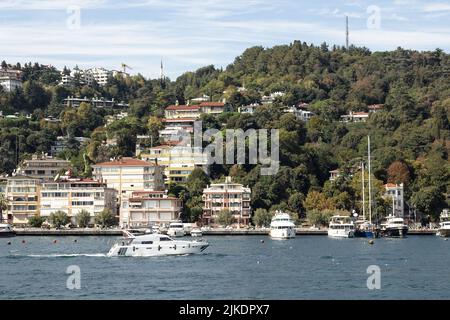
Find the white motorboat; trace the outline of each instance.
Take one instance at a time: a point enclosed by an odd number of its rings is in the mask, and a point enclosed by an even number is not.
[[[437,235],[438,235],[442,237],[450,237],[450,216],[449,211],[448,209],[444,209],[440,216],[439,230],[438,228]]]
[[[382,227],[381,231],[383,236],[386,237],[406,237],[407,234],[409,229],[407,225],[405,224],[404,219],[399,217],[395,217],[394,215],[389,215],[385,224],[382,225]]]
[[[271,238],[276,239],[286,239],[295,238],[296,234],[295,229],[295,225],[293,220],[288,214],[277,211],[272,219],[270,227],[270,232],[269,234]]]
[[[0,224],[0,237],[13,237],[17,234],[15,232],[9,224]]]
[[[190,231],[190,235],[193,237],[202,237],[202,235],[203,235],[201,230],[197,228],[195,228]]]
[[[112,247],[107,254],[108,257],[119,257],[123,256],[132,257],[143,257],[160,256],[175,255],[198,254],[204,251],[209,245],[206,241],[187,241],[175,240],[166,235],[158,234],[148,234],[137,236],[134,235],[125,231],[126,237]]]
[[[332,237],[347,238],[353,238],[355,234],[355,227],[352,218],[347,216],[340,216],[336,215],[338,216],[333,216],[330,220],[328,231],[328,236]]]
[[[185,236],[185,232],[183,223],[181,222],[172,222],[174,223],[170,223],[169,228],[166,234],[172,237],[181,237]]]

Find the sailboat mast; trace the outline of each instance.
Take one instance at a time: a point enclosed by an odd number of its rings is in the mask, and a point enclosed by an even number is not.
[[[365,176],[364,178],[365,171],[364,166],[364,162],[361,163],[362,179],[362,206],[363,216],[363,220],[365,220],[365,186]]]
[[[369,176],[368,187],[368,194],[369,200],[368,198],[369,204],[368,203],[369,212],[369,220],[371,224],[372,222],[372,199],[371,180],[371,151],[370,140],[370,136],[368,136],[368,172]]]

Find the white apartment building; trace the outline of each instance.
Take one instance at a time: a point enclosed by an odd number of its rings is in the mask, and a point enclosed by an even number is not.
[[[341,122],[357,122],[355,123],[367,122],[367,121],[369,117],[369,113],[365,112],[350,112],[349,114],[341,116]]]
[[[391,212],[393,213],[397,216],[403,218],[404,216],[404,186],[402,182],[400,185],[389,183],[385,185],[384,184],[385,190],[384,198],[391,203],[393,211]]]
[[[0,84],[4,89],[4,90],[8,92],[12,92],[16,90],[17,89],[21,89],[22,87],[22,80],[9,76],[5,76],[7,77],[0,77]]]
[[[109,77],[112,76],[112,72],[106,69],[102,68],[94,68],[86,70],[87,73],[91,74],[94,80],[101,86],[102,86],[106,85]]]
[[[245,187],[241,184],[233,183],[231,177],[226,177],[225,182],[221,183],[212,184],[203,190],[203,194],[202,198],[204,203],[202,219],[202,223],[206,225],[217,224],[216,220],[220,212],[224,210],[229,210],[232,214],[236,223],[239,225],[249,225],[251,216],[251,208],[250,204],[251,198],[251,190],[249,187]]]
[[[64,211],[75,225],[77,223],[76,216],[80,211],[85,210],[90,213],[92,223],[94,216],[104,210],[109,209],[113,214],[117,214],[117,207],[116,203],[117,193],[116,189],[107,188],[106,184],[98,181],[87,179],[71,179],[63,181],[56,181],[43,183],[39,191],[40,205],[40,216],[47,218],[55,211]]]
[[[117,190],[119,199],[125,196],[130,196],[133,191],[157,191],[164,190],[163,168],[157,164],[151,162],[147,162],[142,160],[124,157],[119,159],[97,164],[92,166],[93,170],[94,179],[98,180],[107,184],[108,188],[112,188]]]
[[[122,199],[120,213],[120,226],[125,227],[138,227],[156,225],[167,225],[178,220],[182,210],[182,201],[177,198],[168,196],[166,192],[160,191],[137,191],[132,193],[130,197]]]
[[[82,70],[76,67],[71,71],[70,75],[66,75],[62,74],[62,78],[61,83],[63,85],[72,85],[76,77],[78,77],[81,83],[89,86],[93,84],[94,80],[101,86],[107,85],[107,81],[110,76],[113,75],[113,72],[103,68],[93,68],[85,70]]]

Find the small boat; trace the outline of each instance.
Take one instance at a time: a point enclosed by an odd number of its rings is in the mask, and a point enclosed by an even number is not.
[[[328,231],[328,237],[349,238],[353,238],[355,234],[355,227],[351,217],[347,216],[341,216],[335,215],[337,216],[333,216],[330,220]]]
[[[443,237],[450,237],[450,216],[449,211],[450,210],[446,209],[441,213],[440,218],[439,228],[437,232],[437,235]]]
[[[195,228],[190,231],[190,235],[193,237],[202,237],[202,235],[203,235],[201,230],[197,228]]]
[[[162,256],[175,255],[198,254],[204,251],[209,245],[206,241],[185,241],[175,240],[166,235],[158,234],[148,234],[136,236],[126,231],[124,231],[126,237],[118,243],[114,244],[107,254],[108,257],[143,257]]]
[[[295,229],[295,225],[292,219],[288,214],[277,211],[272,219],[270,227],[270,232],[269,234],[272,239],[288,239],[295,238],[296,234]]]
[[[12,237],[16,236],[16,234],[15,232],[9,224],[0,224],[0,237]]]
[[[183,223],[181,222],[172,222],[174,223],[170,223],[169,228],[166,234],[172,237],[181,237],[185,236],[185,232]]]
[[[355,229],[354,236],[360,238],[377,238],[379,235],[378,231],[373,224],[366,220],[356,220],[354,224],[355,224]]]
[[[383,236],[386,237],[406,237],[408,232],[408,227],[405,223],[403,218],[396,217],[392,215],[388,215],[386,223],[383,226],[381,230]]]

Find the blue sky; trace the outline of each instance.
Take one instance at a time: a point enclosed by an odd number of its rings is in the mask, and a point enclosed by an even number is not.
[[[436,0],[367,0],[307,1],[281,0],[140,0],[129,1],[109,0],[0,0],[0,58],[12,63],[32,61],[61,67],[65,65],[87,67],[101,66],[112,69],[119,69],[122,61],[133,67],[132,73],[141,73],[145,76],[154,78],[159,75],[160,59],[164,61],[166,74],[173,79],[184,72],[209,64],[225,67],[246,48],[257,45],[268,47],[279,44],[287,44],[295,40],[310,42],[318,45],[324,42],[341,45],[345,43],[345,15],[350,16],[350,43],[360,46],[365,46],[375,51],[394,49],[399,46],[420,50],[433,50],[438,47],[450,53],[450,1]],[[80,8],[80,28],[73,24],[72,6]]]

